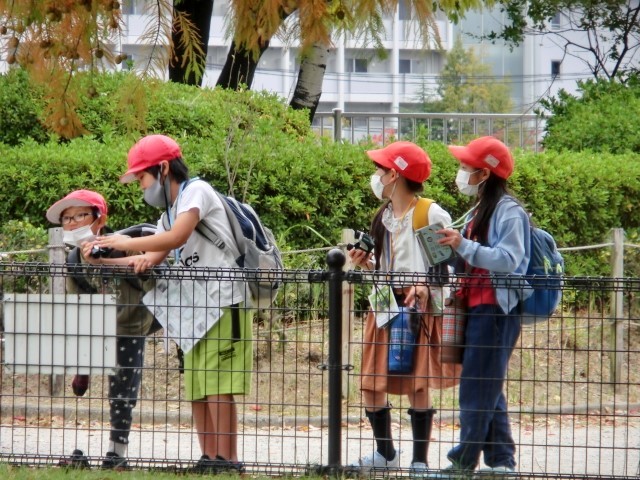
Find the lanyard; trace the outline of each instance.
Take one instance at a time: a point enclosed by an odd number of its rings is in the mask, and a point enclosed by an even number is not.
[[[190,181],[183,181],[180,185],[179,189],[178,194],[174,203],[174,205],[177,209],[178,202],[182,192]],[[170,206],[167,210],[167,215],[170,229],[172,229],[174,224],[174,219],[172,215],[172,209]],[[174,253],[175,263],[178,264],[180,259],[180,248],[175,248]]]
[[[470,208],[470,209],[457,219],[445,227],[448,228],[452,228],[456,229],[461,228],[465,226],[470,223],[473,217],[467,218],[478,206],[480,204],[476,204]]]

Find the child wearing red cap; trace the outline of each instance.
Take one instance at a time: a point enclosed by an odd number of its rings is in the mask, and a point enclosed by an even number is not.
[[[143,286],[138,279],[128,279],[108,286],[98,275],[92,275],[90,270],[74,268],[76,264],[117,264],[126,253],[113,251],[109,253],[110,258],[100,257],[96,259],[82,253],[81,247],[92,241],[107,228],[107,205],[102,195],[91,190],[76,190],[55,203],[47,210],[46,217],[52,224],[62,224],[64,243],[73,247],[67,258],[70,274],[66,279],[66,289],[68,293],[92,293],[103,292],[105,288],[114,288],[117,293],[117,325],[116,354],[118,367],[114,375],[109,375],[110,439],[108,450],[102,462],[102,468],[123,468],[127,466],[127,451],[133,411],[137,402],[141,381],[144,358],[145,336],[150,332],[154,318],[141,303]],[[76,449],[68,459],[61,460],[61,464],[76,467],[89,467],[88,459],[81,450]],[[89,375],[76,375],[71,383],[74,395],[83,396],[89,386]]]
[[[513,172],[514,162],[511,153],[505,144],[493,137],[481,137],[464,146],[450,146],[449,150],[461,164],[455,181],[461,193],[478,198],[477,202],[468,217],[466,225],[461,232],[453,229],[444,229],[439,232],[445,236],[438,241],[452,247],[462,260],[461,272],[469,274],[462,279],[459,291],[467,306],[465,345],[459,391],[460,419],[460,443],[447,454],[452,463],[447,469],[431,474],[430,478],[457,478],[471,474],[478,464],[482,453],[486,466],[481,471],[507,473],[515,471],[515,445],[511,432],[506,400],[503,390],[509,359],[520,333],[519,303],[522,290],[517,282],[506,279],[526,275],[530,254],[530,226],[528,214],[507,188],[507,180]]]
[[[245,395],[250,389],[252,362],[252,315],[246,305],[246,286],[241,280],[209,278],[205,281],[184,281],[184,291],[193,292],[196,287],[203,287],[202,295],[192,294],[188,301],[180,296],[179,285],[173,284],[181,304],[170,304],[158,318],[168,333],[184,349],[184,377],[186,398],[191,401],[193,418],[202,453],[201,457],[191,471],[199,473],[216,473],[224,471],[243,471],[243,466],[238,461],[237,441],[238,423],[235,395]],[[171,138],[164,135],[149,135],[138,141],[128,152],[128,168],[120,180],[124,183],[138,180],[146,203],[164,210],[155,235],[142,238],[130,238],[118,235],[99,237],[95,243],[101,247],[142,250],[143,254],[129,259],[136,272],[143,272],[163,261],[172,250],[178,267],[185,268],[205,267],[223,269],[237,268],[235,261],[239,254],[222,201],[207,182],[190,179],[179,145]],[[196,231],[196,227],[204,218],[225,247],[218,246]],[[197,301],[205,301],[207,309],[194,308]]]
[[[409,411],[413,437],[413,449],[410,467],[411,475],[418,477],[424,475],[428,468],[427,456],[434,412],[431,402],[429,388],[444,388],[456,383],[455,366],[442,365],[438,349],[430,345],[438,344],[441,337],[441,322],[438,318],[442,301],[442,290],[448,269],[446,265],[430,266],[423,255],[413,229],[413,221],[420,192],[431,171],[431,162],[425,151],[412,142],[397,141],[384,148],[366,152],[377,168],[371,179],[371,189],[376,197],[384,202],[374,217],[370,231],[375,243],[373,255],[358,249],[350,249],[349,254],[353,263],[364,269],[385,272],[406,272],[424,274],[425,281],[419,285],[393,284],[393,293],[398,305],[417,308],[418,328],[412,371],[406,374],[390,374],[388,366],[389,327],[377,327],[376,312],[370,310],[367,316],[363,342],[361,387],[366,415],[371,424],[376,444],[376,450],[364,456],[349,467],[366,476],[373,470],[382,471],[400,467],[399,452],[394,447],[391,431],[391,409],[387,398],[388,394],[407,395],[410,403]],[[447,225],[451,223],[451,216],[435,202],[429,206],[425,223]]]

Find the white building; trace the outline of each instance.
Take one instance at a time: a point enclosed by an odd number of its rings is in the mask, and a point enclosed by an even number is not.
[[[592,77],[587,67],[575,57],[563,55],[562,45],[556,45],[549,36],[527,37],[523,44],[512,49],[507,46],[478,41],[473,36],[499,29],[503,21],[499,12],[468,13],[460,25],[453,25],[440,13],[435,20],[440,32],[442,50],[435,49],[435,44],[424,48],[412,29],[410,1],[403,0],[394,16],[384,19],[385,31],[384,45],[387,51],[387,58],[379,59],[372,48],[367,48],[350,38],[338,38],[328,62],[323,85],[323,91],[318,111],[329,111],[335,107],[350,112],[401,112],[406,105],[418,102],[420,92],[435,87],[436,78],[445,63],[445,51],[451,50],[455,37],[460,34],[466,47],[473,47],[482,61],[492,65],[495,76],[510,83],[516,112],[530,112],[540,98],[557,93],[560,88],[575,92],[577,80]],[[283,43],[279,38],[273,38],[268,49],[261,58],[251,87],[256,90],[265,89],[289,99],[294,89],[299,65],[296,46]],[[211,26],[206,71],[204,83],[211,86],[215,84],[226,58],[230,42],[225,37],[225,19],[229,6],[227,0],[215,0]],[[135,61],[144,59],[144,49],[137,41],[146,24],[143,14],[145,0],[124,0],[123,7],[125,29],[121,49]],[[550,25],[550,29],[562,27],[563,16],[559,14]]]

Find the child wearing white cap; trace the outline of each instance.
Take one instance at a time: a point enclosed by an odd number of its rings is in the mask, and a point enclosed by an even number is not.
[[[55,203],[47,210],[46,217],[52,224],[62,224],[64,243],[73,247],[67,258],[69,275],[66,279],[66,289],[68,293],[93,293],[102,292],[107,288],[115,289],[117,296],[117,328],[116,351],[118,367],[114,375],[109,375],[110,437],[108,449],[102,463],[102,469],[123,468],[127,466],[127,452],[133,410],[136,405],[141,382],[144,357],[145,337],[151,330],[154,318],[140,302],[145,289],[138,279],[129,279],[108,284],[88,269],[73,268],[78,264],[115,264],[122,263],[123,252],[113,251],[95,258],[83,254],[81,247],[94,239],[106,229],[108,208],[103,196],[96,192],[88,190],[76,190]],[[81,450],[76,449],[69,458],[61,460],[61,465],[77,468],[89,467],[88,459]],[[89,375],[75,375],[71,386],[75,395],[83,396],[89,387]]]

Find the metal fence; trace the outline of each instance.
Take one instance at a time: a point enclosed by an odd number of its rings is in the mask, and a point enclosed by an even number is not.
[[[517,476],[548,478],[637,478],[639,473],[640,429],[640,365],[639,279],[565,278],[562,306],[549,321],[524,326],[510,362],[505,390],[516,448]],[[277,278],[283,283],[274,306],[254,313],[251,394],[236,397],[240,425],[237,451],[249,474],[349,473],[346,466],[374,450],[373,435],[365,416],[360,387],[364,318],[372,285],[393,284],[398,278],[343,270],[340,250],[331,250],[328,270],[285,271]],[[103,281],[104,291],[90,296],[51,293],[70,276],[62,265],[0,262],[3,293],[3,355],[0,438],[0,461],[33,465],[57,465],[75,449],[82,450],[92,467],[98,467],[107,449],[110,426],[107,375],[113,365],[115,286],[129,271],[105,267],[91,272]],[[185,472],[201,455],[174,343],[165,341],[161,331],[147,338],[142,383],[135,411],[128,452],[130,468],[160,468]],[[431,391],[431,401],[437,412],[430,440],[428,459],[431,470],[448,466],[447,452],[459,439],[458,387]],[[400,454],[400,468],[382,475],[408,476],[412,449],[412,436],[406,396],[391,396],[393,437]],[[162,272],[163,278],[192,282],[213,282],[236,277],[237,271],[196,270],[192,277],[173,277],[171,272]],[[91,383],[84,396],[74,396],[70,383],[78,372],[91,374]],[[411,283],[421,280],[404,274],[403,281]]]
[[[312,128],[320,135],[329,137],[338,142],[357,143],[363,141],[368,141],[379,145],[383,145],[395,139],[415,140],[419,138],[451,144],[456,143],[465,143],[476,137],[486,135],[495,136],[510,147],[536,151],[540,150],[546,119],[534,114],[414,113],[344,112],[340,109],[335,109],[331,112],[316,112]]]

